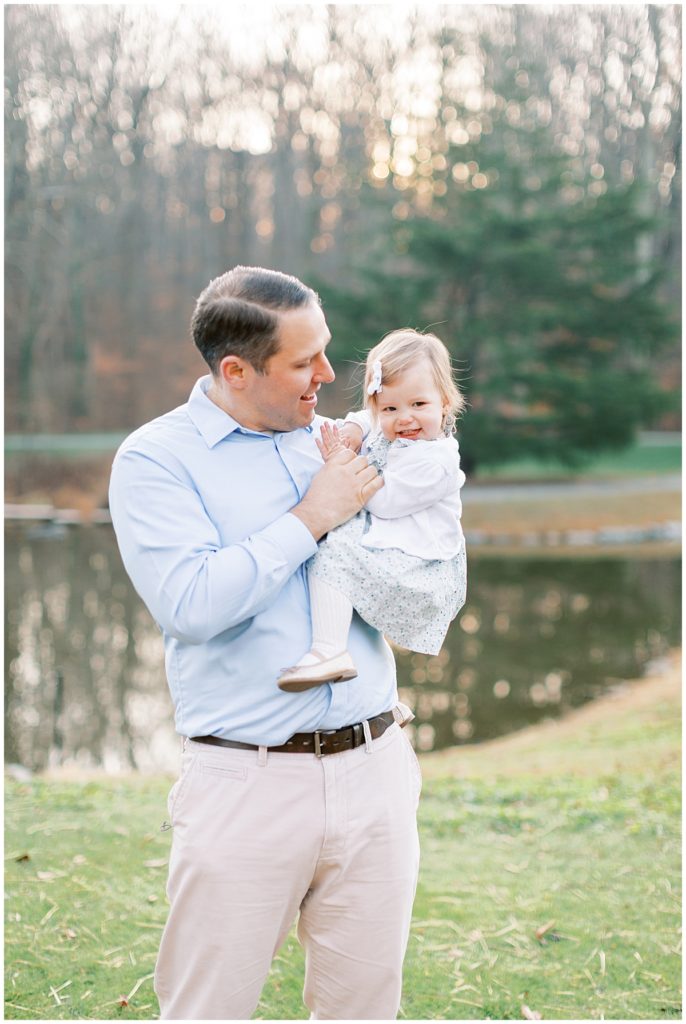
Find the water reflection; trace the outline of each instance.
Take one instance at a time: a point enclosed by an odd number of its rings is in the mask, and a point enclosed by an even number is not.
[[[158,630],[127,580],[110,528],[72,528],[61,541],[29,535],[17,526],[6,530],[6,591],[5,614],[7,700],[6,705],[6,760],[18,762],[35,769],[62,762],[105,766],[109,771],[124,768],[146,769],[173,762],[179,746],[171,725],[172,710],[162,668],[162,643]]]
[[[401,696],[414,707],[417,716],[415,742],[419,749],[439,748],[458,743],[488,739],[558,713],[597,696],[619,679],[639,677],[646,664],[680,642],[680,565],[678,560],[611,559],[511,559],[471,557],[468,601],[440,654],[435,658],[398,652]]]
[[[680,568],[676,560],[608,559],[508,559],[471,556],[469,598],[442,651],[435,658],[398,651],[400,696],[415,709],[414,742],[422,750],[484,740],[585,702],[619,679],[639,676],[645,664],[679,642]],[[160,633],[125,576],[110,527],[74,527],[56,539],[11,523],[6,530],[6,760],[38,769],[57,763],[103,766],[107,769],[176,769],[180,742],[173,729],[172,708],[165,681]]]

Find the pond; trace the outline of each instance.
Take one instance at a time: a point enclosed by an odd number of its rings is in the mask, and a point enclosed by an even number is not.
[[[413,739],[419,751],[482,741],[558,714],[600,695],[619,680],[641,676],[649,663],[680,643],[680,561],[672,558],[498,557],[470,554],[468,602],[436,658],[397,651],[399,695],[416,710]],[[161,636],[129,582],[120,561],[110,526],[55,527],[9,523],[6,528],[5,564],[6,760],[37,770],[62,764],[115,771],[128,769],[176,771],[180,746],[164,675]]]

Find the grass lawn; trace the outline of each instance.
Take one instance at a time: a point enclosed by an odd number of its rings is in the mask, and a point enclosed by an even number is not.
[[[541,461],[526,459],[515,460],[501,465],[485,466],[480,469],[476,478],[478,482],[488,479],[503,481],[514,480],[543,480],[553,478],[609,478],[615,476],[624,476],[680,472],[682,464],[682,446],[677,443],[652,444],[639,440],[632,445],[620,451],[591,456],[579,466],[573,469],[555,460]]]
[[[487,744],[421,756],[425,779],[420,818],[423,860],[406,965],[402,1017],[410,1019],[521,1019],[529,1011],[548,1019],[680,1019],[680,683],[677,663],[664,675],[632,685],[569,716]],[[171,833],[160,831],[169,779],[135,777],[73,780],[58,777],[6,783],[6,1019],[152,1019],[158,1012],[151,977],[165,910],[164,884]],[[264,1019],[304,1019],[301,951],[292,935],[276,960],[257,1015]]]

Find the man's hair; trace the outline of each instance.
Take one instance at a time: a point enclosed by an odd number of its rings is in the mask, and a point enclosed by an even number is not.
[[[394,331],[387,335],[367,355],[364,385],[364,405],[371,411],[373,419],[377,419],[379,402],[383,400],[383,392],[368,394],[368,389],[374,378],[374,363],[381,362],[381,383],[391,384],[394,379],[419,360],[427,360],[430,364],[434,382],[450,416],[455,417],[462,411],[465,401],[453,377],[450,355],[444,343],[433,333],[424,333],[408,328]]]
[[[228,355],[235,355],[247,361],[260,373],[264,373],[267,361],[278,351],[278,313],[313,303],[320,304],[319,295],[294,277],[280,272],[257,267],[238,266],[211,281],[198,298],[191,322],[191,331],[194,342],[213,373],[217,373],[221,360]]]

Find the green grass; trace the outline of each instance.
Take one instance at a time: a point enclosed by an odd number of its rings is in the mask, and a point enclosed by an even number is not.
[[[547,1019],[680,1019],[680,805],[678,688],[668,700],[662,692],[637,707],[612,705],[560,727],[556,723],[502,741],[427,757],[420,819],[423,859],[406,966],[401,1017],[412,1019],[522,1019],[524,1004]],[[6,1019],[152,1019],[158,1012],[151,979],[165,908],[164,884],[171,833],[161,831],[168,780],[131,777],[124,780],[8,782],[6,794]],[[307,1019],[301,999],[302,954],[292,934],[276,959],[257,1016],[268,1019]]]
[[[58,455],[77,456],[84,453],[105,452],[113,454],[127,435],[128,431],[103,433],[35,434],[6,434],[4,440],[4,448],[7,455],[50,452]]]
[[[615,453],[604,453],[592,457],[578,467],[572,468],[554,460],[543,462],[531,459],[516,460],[505,464],[480,467],[475,479],[481,481],[489,479],[507,481],[588,477],[594,478],[680,472],[682,462],[682,449],[680,444],[669,443],[654,445],[638,442],[626,449]]]
[[[652,1018],[680,1016],[679,997],[678,807],[663,803],[652,782],[611,776],[594,779],[522,780],[475,785],[456,783],[433,787],[424,802],[425,871],[406,977],[405,1013],[411,1017],[439,1019],[468,1017],[504,1019],[520,1017],[524,1003],[547,1019]],[[429,978],[435,984],[432,1000],[425,998]]]

